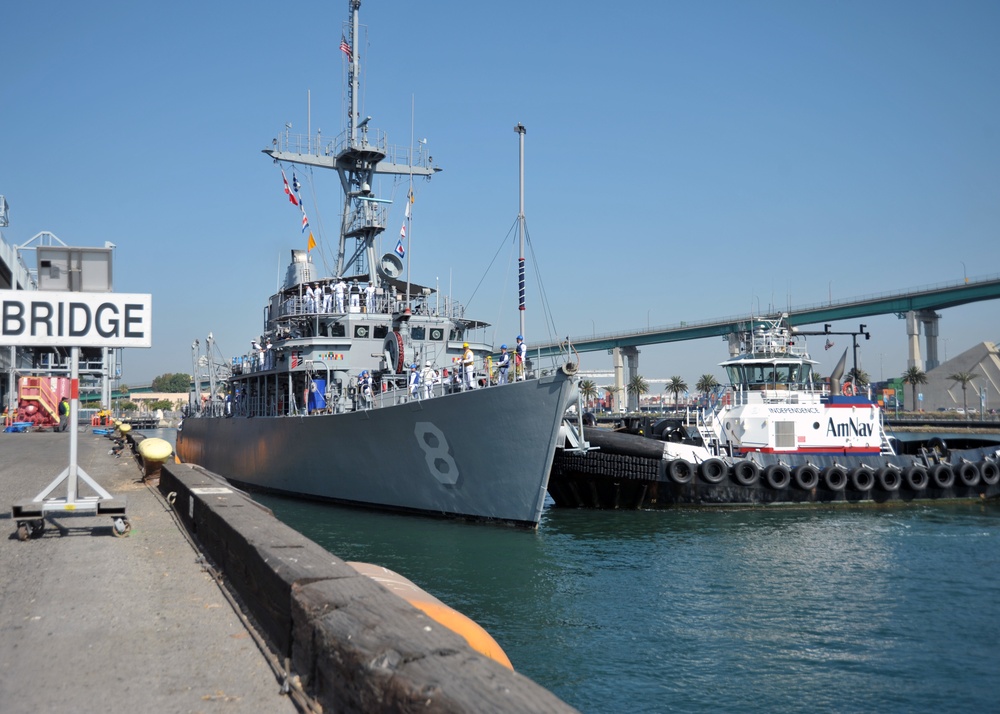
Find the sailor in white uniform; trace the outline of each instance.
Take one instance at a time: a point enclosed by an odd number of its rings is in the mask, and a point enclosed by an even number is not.
[[[321,312],[330,314],[332,305],[332,292],[329,284],[328,283],[321,286],[322,296]]]
[[[421,373],[421,381],[423,386],[424,396],[425,400],[431,398],[433,394],[433,385],[438,382],[438,374],[434,369],[431,361],[426,361],[423,369]]]
[[[335,304],[337,313],[345,313],[345,295],[347,287],[345,281],[340,277],[334,288]]]

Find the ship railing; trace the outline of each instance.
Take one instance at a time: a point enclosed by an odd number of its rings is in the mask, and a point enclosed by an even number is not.
[[[383,130],[373,127],[367,128],[353,144],[346,129],[331,139],[324,137],[319,130],[313,135],[292,133],[289,126],[272,143],[272,149],[283,152],[325,157],[335,157],[349,149],[374,150],[384,155],[386,162],[403,166],[430,167],[431,163],[426,144],[420,143],[412,147],[388,143],[388,136]]]
[[[826,392],[823,388],[810,387],[806,385],[791,385],[791,388],[777,388],[765,385],[759,389],[731,389],[728,393],[733,406],[744,406],[753,402],[769,404],[787,404],[818,403]]]
[[[325,298],[312,302],[307,299],[296,296],[288,298],[279,304],[277,319],[318,315],[340,315],[365,312],[373,314],[389,314],[392,301],[391,296],[387,295],[383,288],[376,288],[375,292],[371,297],[370,306],[368,297],[364,290],[359,293],[350,293],[344,296],[344,311],[337,309],[338,305],[335,296],[329,296],[329,301]],[[329,309],[324,309],[327,302]]]
[[[348,216],[346,235],[350,235],[371,229],[384,230],[388,222],[390,205],[382,203],[376,203],[371,201],[359,200]]]
[[[216,416],[225,416],[229,415],[246,417],[253,416],[274,416],[278,414],[277,403],[274,397],[267,397],[258,395],[252,396],[241,394],[228,404],[225,410]]]

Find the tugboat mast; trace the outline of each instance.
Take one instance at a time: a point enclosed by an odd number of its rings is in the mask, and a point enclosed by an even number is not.
[[[360,71],[358,48],[360,0],[350,0],[349,37],[340,49],[349,57],[348,107],[347,128],[336,140],[325,145],[318,132],[316,138],[284,135],[263,152],[278,162],[295,163],[319,168],[336,169],[340,177],[344,197],[343,214],[335,269],[336,277],[367,274],[370,282],[381,287],[384,277],[398,277],[402,264],[394,264],[395,255],[389,252],[379,262],[376,252],[375,239],[386,227],[391,200],[376,197],[372,188],[374,174],[406,175],[430,177],[442,169],[432,166],[426,152],[426,145],[420,144],[414,155],[409,149],[388,144],[383,132],[372,128],[370,138],[368,125],[371,117],[360,118],[358,107],[358,86]],[[348,252],[348,240],[353,241]]]

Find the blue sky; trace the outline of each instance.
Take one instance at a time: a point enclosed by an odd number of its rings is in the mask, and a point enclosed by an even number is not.
[[[574,2],[365,2],[360,10],[367,38],[363,112],[397,144],[407,145],[413,128],[444,172],[418,185],[411,239],[412,279],[447,291],[496,328],[496,343],[511,342],[518,329],[512,228],[518,211],[517,121],[526,125],[526,212],[530,237],[527,333],[529,344],[550,339],[539,296],[542,281],[556,337],[590,335],[814,303],[999,273],[996,247],[1000,214],[1000,9],[996,2]],[[58,3],[43,0],[5,8],[2,28],[3,108],[0,112],[0,190],[12,207],[5,240],[20,245],[42,230],[78,247],[116,243],[115,291],[153,294],[153,348],[125,351],[124,381],[136,385],[165,372],[190,372],[192,341],[212,332],[225,356],[241,353],[261,330],[262,309],[293,249],[305,247],[295,210],[283,199],[279,169],[261,151],[287,122],[304,134],[311,92],[311,126],[332,138],[342,129],[343,58],[338,48],[348,2]],[[725,358],[725,344],[713,340],[641,349],[640,372],[649,379],[680,375],[691,383]],[[891,316],[867,319],[873,340],[863,344],[862,365],[873,377],[898,375],[906,368],[905,323]],[[983,340],[998,340],[994,304],[947,309],[941,322],[942,351],[951,357]],[[341,198],[334,173],[302,174],[312,224],[322,230],[322,253],[332,255]],[[402,222],[401,190],[385,181],[378,192],[397,199],[390,225]],[[609,355],[584,354],[583,370],[607,370]],[[382,248],[396,244],[390,229]]]

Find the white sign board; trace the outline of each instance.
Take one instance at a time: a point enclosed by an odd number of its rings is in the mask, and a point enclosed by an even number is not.
[[[95,347],[151,347],[151,294],[87,293],[79,292],[12,290],[0,290],[0,345],[32,346]]]

